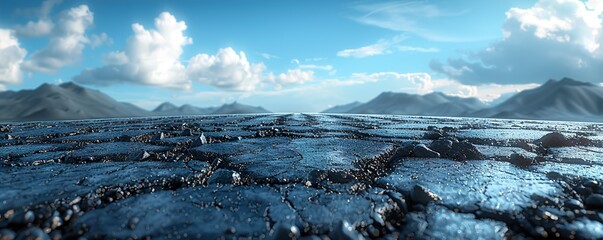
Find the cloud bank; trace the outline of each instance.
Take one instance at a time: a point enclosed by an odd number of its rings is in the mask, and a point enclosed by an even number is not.
[[[15,35],[13,31],[6,29],[0,29],[0,90],[4,89],[3,84],[13,84],[20,83],[22,78],[21,64],[27,52],[25,49],[21,48],[18,40]]]

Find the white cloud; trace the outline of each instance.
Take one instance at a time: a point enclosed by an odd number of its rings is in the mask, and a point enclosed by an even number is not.
[[[24,26],[19,25],[15,26],[15,30],[16,34],[20,36],[31,37],[36,37],[49,35],[52,31],[54,27],[54,23],[50,20],[49,15],[55,5],[59,4],[62,0],[47,0],[42,3],[41,8],[33,10],[39,19],[36,21],[31,21],[27,22]]]
[[[54,26],[54,25],[51,20],[45,19],[40,19],[42,20],[34,21],[29,21],[26,25],[22,26],[16,26],[15,29],[16,33],[21,36],[30,37],[35,37],[44,36],[50,34]]]
[[[267,53],[260,53],[260,55],[264,58],[269,60],[272,59],[276,59],[280,58],[278,56]]]
[[[200,54],[192,57],[186,70],[187,74],[191,80],[229,90],[242,91],[249,91],[255,89],[262,79],[262,73],[265,68],[264,63],[249,63],[244,52],[236,53],[231,47],[219,49],[216,55]]]
[[[337,56],[342,57],[348,57],[361,58],[392,53],[392,50],[390,48],[402,41],[406,37],[402,36],[397,36],[391,39],[379,39],[376,43],[358,48],[341,50],[342,51],[337,52]]]
[[[13,32],[7,29],[0,29],[0,84],[6,83],[11,84],[20,83],[22,78],[21,65],[25,56],[27,53],[26,49],[21,48],[18,39],[14,36]]]
[[[134,33],[128,40],[126,48],[122,51],[108,53],[104,58],[105,66],[100,68],[86,70],[73,78],[76,82],[99,85],[109,85],[114,83],[129,82],[142,84],[180,89],[190,89],[191,84],[186,75],[185,67],[182,65],[179,59],[182,53],[182,47],[188,44],[192,43],[192,39],[183,34],[187,27],[184,21],[178,21],[174,16],[166,12],[162,12],[155,20],[155,29],[147,29],[138,23],[132,24],[132,29]]]
[[[578,80],[594,82],[601,82],[603,74],[603,38],[602,19],[600,2],[589,2],[592,8],[587,7],[584,2],[577,0],[541,0],[528,9],[512,8],[506,13],[507,19],[503,26],[505,38],[480,51],[459,59],[451,59],[444,63],[433,61],[430,65],[436,71],[447,75],[462,82],[474,84],[485,83],[497,83],[502,84],[543,82],[549,79],[559,79],[567,76]]]
[[[109,45],[113,43],[113,39],[108,36],[107,34],[103,32],[99,35],[95,34],[92,35],[90,40],[90,44],[92,47],[93,48],[98,47],[105,44]]]
[[[87,5],[82,5],[65,11],[60,15],[58,23],[53,29],[48,46],[42,50],[34,52],[29,59],[22,65],[25,69],[38,72],[51,73],[64,66],[73,64],[79,61],[81,55],[85,44],[89,42],[88,38],[85,35],[85,31],[93,24],[93,14],[89,9]]]
[[[400,51],[405,52],[421,52],[426,53],[439,52],[439,50],[440,49],[431,47],[429,48],[418,47],[408,46],[399,46],[396,48]]]
[[[290,69],[285,73],[283,73],[276,75],[272,73],[268,74],[268,80],[276,84],[274,89],[281,89],[284,85],[301,84],[313,80],[314,76],[314,71],[304,71],[300,69]]]

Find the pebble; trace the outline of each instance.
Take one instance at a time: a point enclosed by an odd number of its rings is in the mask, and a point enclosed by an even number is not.
[[[140,221],[140,219],[136,217],[132,217],[134,218],[130,218],[127,224],[127,225],[130,230],[134,230],[137,226]]]
[[[598,181],[594,180],[587,180],[582,184],[586,187],[593,189],[598,189],[600,185]]]
[[[592,194],[586,198],[584,204],[585,202],[586,207],[590,209],[603,209],[603,195],[599,194]]]
[[[563,206],[568,209],[573,210],[585,209],[584,208],[584,204],[580,201],[576,199],[570,199],[566,201],[565,201]]]
[[[426,158],[439,158],[440,156],[440,154],[439,153],[428,148],[426,145],[422,144],[417,144],[413,149],[413,154],[415,157]]]
[[[161,133],[159,133],[152,137],[152,141],[159,141],[165,139],[165,135],[162,131]]]
[[[432,202],[436,202],[442,199],[436,194],[432,192],[424,187],[420,185],[415,185],[412,190],[411,193],[411,198],[414,203],[416,203],[426,205]]]
[[[558,147],[571,146],[572,144],[571,142],[566,136],[559,132],[553,132],[545,135],[535,142],[538,143],[544,147]]]
[[[208,182],[210,184],[239,184],[241,181],[240,174],[237,172],[231,170],[225,169],[218,169],[209,177]]]
[[[453,143],[454,142],[448,139],[440,139],[432,142],[429,147],[430,149],[439,153],[443,156],[448,155],[448,154],[452,148]]]
[[[195,147],[203,145],[208,144],[208,143],[207,139],[203,133],[202,132],[201,136],[200,136],[196,138],[195,139],[190,146]]]
[[[483,154],[472,144],[466,141],[461,141],[463,142],[454,142],[448,156],[456,160],[462,161],[467,160],[479,160],[484,158]]]
[[[353,240],[365,239],[364,238],[364,237],[358,233],[355,229],[353,225],[352,225],[348,222],[344,220],[345,221],[341,221],[332,233],[333,237],[332,239]]]
[[[193,132],[192,130],[187,128],[188,129],[184,129],[181,133],[182,136],[193,136]]]
[[[272,239],[299,239],[301,234],[299,229],[297,226],[284,223],[279,223],[274,226],[270,235],[271,235]]]
[[[521,167],[527,167],[531,165],[532,165],[533,161],[532,159],[525,156],[523,154],[513,153],[510,157],[510,163],[516,166]]]
[[[549,178],[551,180],[556,180],[560,179],[564,177],[563,174],[562,174],[558,172],[552,171],[547,173],[546,174],[547,178]]]

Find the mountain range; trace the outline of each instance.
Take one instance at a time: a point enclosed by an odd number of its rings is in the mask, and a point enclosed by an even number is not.
[[[263,108],[244,105],[236,102],[218,107],[199,108],[187,104],[177,107],[170,103],[163,103],[152,111],[148,111],[129,103],[119,102],[97,90],[89,89],[70,82],[59,85],[43,84],[32,90],[10,91],[0,92],[0,121],[21,121],[89,119],[135,117],[181,115],[224,114],[266,113],[270,111]]]
[[[558,80],[550,80],[539,87],[518,93],[497,104],[488,105],[475,98],[465,98],[446,95],[438,92],[422,95],[402,93],[385,92],[365,103],[358,102],[332,107],[322,112],[327,113],[376,114],[397,114],[412,115],[478,117],[497,118],[559,120],[603,121],[603,87],[590,83],[582,82],[568,78]],[[269,111],[261,107],[254,107],[235,102],[217,107],[202,108],[186,104],[178,106],[168,102],[163,103],[150,112],[129,103],[119,102],[97,90],[89,89],[70,82],[59,85],[43,84],[32,90],[10,91],[0,92],[0,121],[66,120],[71,119],[117,118],[124,117],[165,116],[221,114],[241,114],[268,113]]]
[[[324,113],[382,114],[396,114],[442,116],[453,116],[522,119],[563,120],[586,121],[603,121],[603,87],[590,83],[582,82],[569,78],[564,78],[560,80],[550,80],[539,87],[522,91],[495,105],[487,105],[475,98],[464,98],[448,96],[441,93],[432,93],[424,95],[386,92],[379,95],[365,104],[356,102],[327,109]]]

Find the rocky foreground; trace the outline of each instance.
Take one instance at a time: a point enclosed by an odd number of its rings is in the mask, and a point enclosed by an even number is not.
[[[204,238],[271,238],[336,239],[389,238],[478,239],[527,238],[602,239],[603,232],[603,124],[585,123],[389,116],[273,114],[197,117],[179,117],[0,124],[0,239],[47,239]]]

